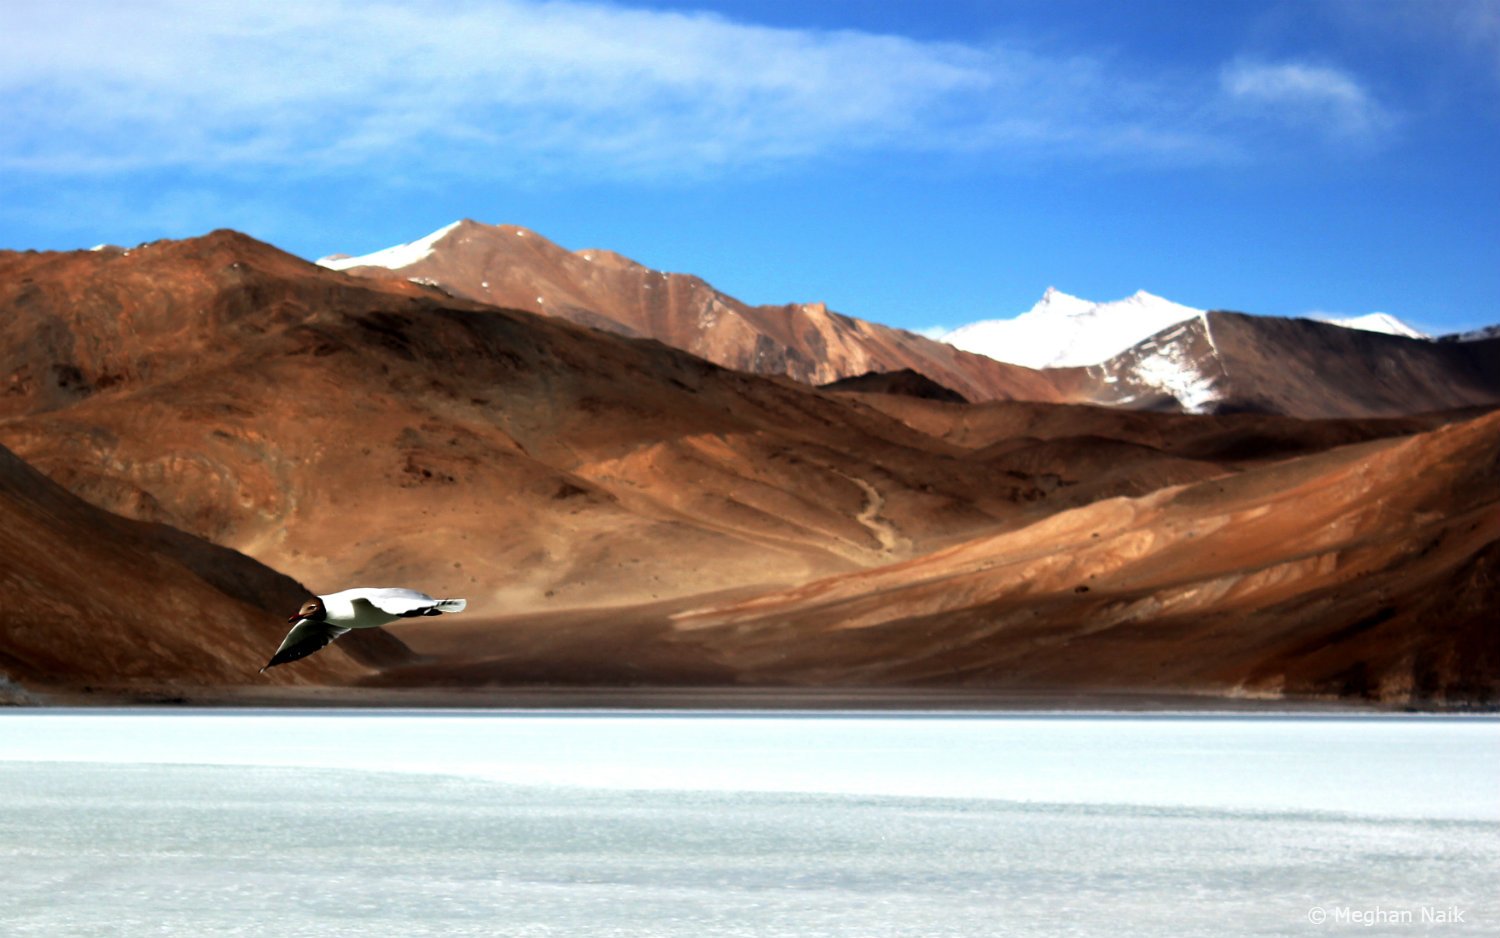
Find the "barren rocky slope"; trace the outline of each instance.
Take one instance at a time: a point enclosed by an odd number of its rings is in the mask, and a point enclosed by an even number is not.
[[[466,624],[456,629],[421,628],[409,636],[429,660],[369,679],[383,686],[557,681],[559,662],[574,676],[606,683],[736,683],[748,686],[965,687],[1013,696],[1064,690],[1085,695],[1184,693],[1216,697],[1361,700],[1403,705],[1485,705],[1500,699],[1500,508],[1500,413],[1419,434],[1364,443],[1137,497],[1102,500],[905,562],[688,610],[640,609],[607,626],[585,616]]]
[[[411,582],[508,610],[615,604],[700,592],[706,583],[779,586],[907,555],[927,543],[1011,517],[1041,489],[1023,474],[996,479],[986,466],[877,412],[797,385],[726,371],[680,352],[524,313],[452,299],[411,283],[359,280],[310,265],[240,235],[223,233],[120,253],[0,255],[0,307],[7,311],[0,350],[0,438],[56,480],[98,505],[138,518],[162,521],[245,552],[321,590],[354,582]]]
[[[1078,686],[1137,689],[1164,685],[1217,693],[1353,695],[1386,700],[1493,700],[1500,692],[1500,637],[1495,612],[1500,590],[1500,417],[1494,414],[1403,439],[1357,445],[1229,477],[1058,513],[1034,525],[873,571],[813,583],[796,590],[676,616],[674,622],[746,678],[863,684],[953,682],[1020,687]]]

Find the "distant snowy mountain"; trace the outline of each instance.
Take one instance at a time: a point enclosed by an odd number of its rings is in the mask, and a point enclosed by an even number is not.
[[[1037,368],[1100,365],[1173,326],[1201,316],[1205,311],[1179,304],[1142,290],[1123,300],[1100,303],[1076,297],[1049,286],[1041,299],[1028,311],[1013,318],[979,321],[942,334],[940,341],[1002,361]],[[1385,312],[1345,318],[1315,317],[1316,321],[1348,328],[1418,339],[1429,337]]]
[[[1012,319],[985,320],[967,325],[943,335],[940,340],[962,349],[1007,362],[1037,368],[1096,365],[1105,361],[1171,326],[1201,315],[1203,311],[1142,291],[1119,301],[1100,303],[1075,297],[1049,286],[1041,299],[1028,311]]]
[[[1352,329],[1388,334],[1415,339],[1428,339],[1427,335],[1386,313],[1375,312],[1361,316],[1341,318],[1327,317],[1313,317],[1317,321]]]

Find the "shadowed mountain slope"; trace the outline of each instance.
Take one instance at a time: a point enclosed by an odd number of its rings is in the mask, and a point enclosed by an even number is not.
[[[959,404],[969,403],[962,395],[933,381],[917,371],[908,368],[892,372],[868,372],[864,374],[838,380],[821,386],[824,390],[884,394],[894,394]]]
[[[147,692],[186,686],[217,686],[260,682],[257,672],[286,632],[285,617],[309,595],[299,584],[242,555],[163,526],[135,522],[106,513],[74,497],[0,447],[0,581],[6,600],[0,620],[0,676],[27,688],[85,684],[103,690]],[[389,635],[355,634],[302,670],[263,676],[270,685],[345,682],[408,659],[407,649]]]

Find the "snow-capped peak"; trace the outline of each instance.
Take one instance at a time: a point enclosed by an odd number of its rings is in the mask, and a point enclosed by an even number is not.
[[[941,340],[959,348],[1000,360],[1037,368],[1097,365],[1168,327],[1201,315],[1202,311],[1170,301],[1141,290],[1122,300],[1100,303],[1076,297],[1050,286],[1032,309],[1011,319],[980,321],[945,334]]]
[[[438,242],[463,222],[456,221],[416,241],[390,247],[364,255],[351,257],[347,256],[331,255],[317,260],[317,264],[333,270],[345,270],[353,267],[374,266],[398,270],[411,265],[430,255]]]
[[[1340,317],[1318,316],[1312,317],[1318,321],[1347,328],[1393,335],[1417,339],[1424,339],[1428,336],[1387,313],[1375,312],[1355,317]]]
[[[1083,313],[1098,304],[1063,292],[1050,285],[1043,294],[1040,300],[1026,313],[1021,316],[1071,316]]]

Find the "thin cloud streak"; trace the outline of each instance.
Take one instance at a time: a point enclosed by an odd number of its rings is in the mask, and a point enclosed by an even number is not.
[[[1205,121],[1221,91],[1211,74],[1196,87],[1164,86],[1084,56],[1048,57],[1014,47],[929,42],[849,31],[821,32],[746,25],[708,14],[667,13],[577,2],[407,3],[242,4],[157,0],[128,6],[84,0],[68,4],[7,4],[0,11],[0,32],[11,38],[0,68],[0,112],[9,128],[0,149],[0,168],[37,175],[104,175],[175,167],[231,174],[373,172],[624,178],[690,178],[869,151],[977,153],[1015,160],[1064,159],[1186,163],[1220,161],[1238,154],[1237,121],[1261,119],[1253,110]],[[1374,125],[1380,109],[1354,84],[1341,91],[1332,73],[1245,68],[1225,85],[1234,99],[1277,104],[1297,96]]]
[[[1221,74],[1224,89],[1231,98],[1268,109],[1276,117],[1293,123],[1314,124],[1335,135],[1366,138],[1378,133],[1390,125],[1392,117],[1350,74],[1332,67],[1299,62],[1262,62],[1241,60],[1230,64]]]

